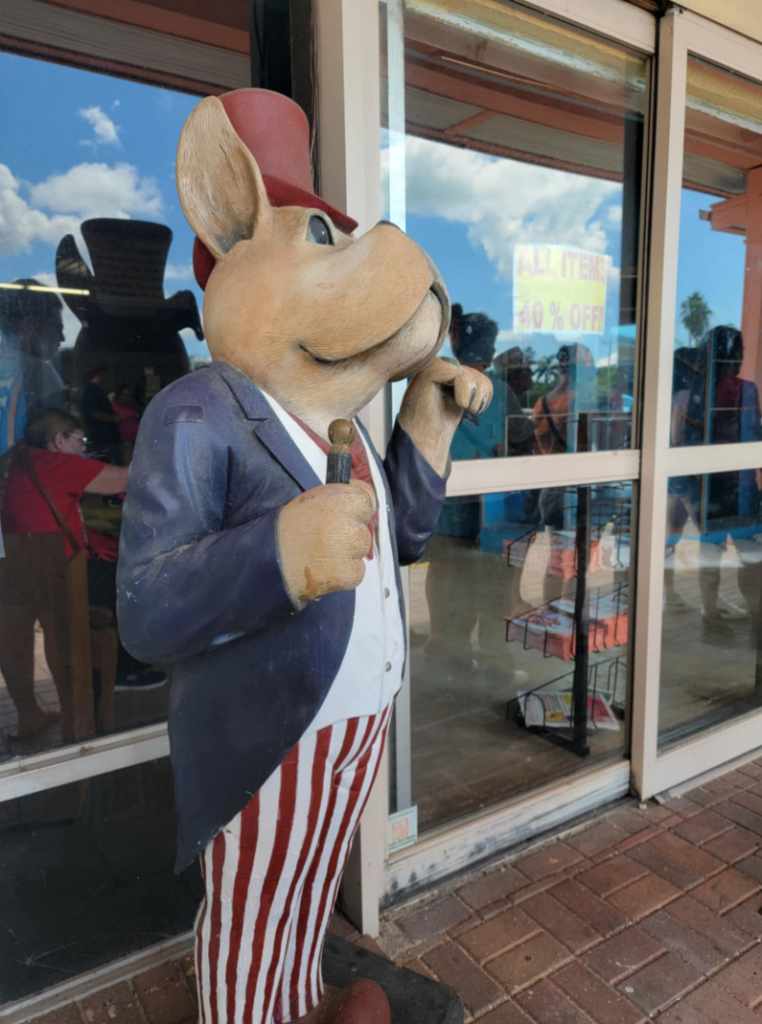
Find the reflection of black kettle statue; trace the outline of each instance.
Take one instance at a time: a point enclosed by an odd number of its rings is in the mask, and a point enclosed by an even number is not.
[[[81,255],[73,236],[69,234],[60,241],[56,257],[57,280],[67,304],[82,324],[74,349],[75,374],[82,380],[99,363],[113,367],[117,381],[135,385],[143,384],[148,368],[166,384],[190,371],[188,357],[179,331],[191,327],[200,341],[204,337],[195,296],[187,289],[167,298],[164,294],[164,274],[173,232],[166,225],[142,221],[103,218],[84,221],[80,228],[93,264],[92,274]]]

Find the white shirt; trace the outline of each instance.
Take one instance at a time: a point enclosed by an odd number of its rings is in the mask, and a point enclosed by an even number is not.
[[[389,705],[401,686],[405,652],[405,636],[401,613],[384,480],[372,453],[368,452],[370,470],[379,505],[378,528],[374,533],[374,558],[365,560],[365,577],[355,592],[356,601],[352,629],[344,658],[326,699],[304,735],[308,735],[325,727],[352,718],[379,714]],[[327,473],[327,456],[299,424],[270,396],[265,394],[266,399],[320,481],[325,482]]]

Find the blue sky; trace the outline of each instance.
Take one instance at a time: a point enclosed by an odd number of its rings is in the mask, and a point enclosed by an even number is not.
[[[677,295],[676,344],[686,345],[690,344],[688,333],[680,321],[679,305],[691,292],[698,291],[703,294],[712,312],[710,326],[729,324],[741,328],[745,259],[745,239],[737,235],[712,231],[709,223],[700,219],[700,210],[708,211],[712,203],[720,202],[722,198],[682,189]]]
[[[0,172],[0,280],[46,274],[45,283],[53,283],[56,244],[76,223],[90,216],[113,216],[121,212],[134,219],[161,221],[175,233],[168,261],[170,270],[165,281],[166,294],[192,287],[201,306],[202,295],[189,271],[193,236],[179,207],[174,181],[175,150],[183,123],[199,99],[153,87],[3,53],[0,57],[0,92],[6,100],[0,109],[0,163],[8,170]],[[205,343],[198,343],[192,335],[185,337],[190,354],[209,356]],[[66,311],[67,342],[76,338],[77,321]]]
[[[192,287],[201,306],[202,295],[190,272],[192,234],[179,208],[174,181],[174,159],[179,132],[198,98],[9,54],[0,54],[0,91],[16,101],[4,103],[0,115],[0,281],[41,274],[45,283],[53,283],[55,250],[58,241],[87,217],[120,215],[166,223],[174,233],[165,282],[166,294]],[[500,324],[498,352],[514,344],[532,344],[538,355],[553,354],[568,336],[513,334],[512,255],[517,241],[562,245],[611,255],[613,267],[608,290],[605,336],[580,336],[600,362],[612,353],[618,324],[622,191],[620,184],[490,156],[421,139],[407,139],[407,230],[436,260],[453,298],[468,311],[484,311]],[[694,290],[702,291],[713,311],[712,323],[740,323],[743,282],[744,243],[740,237],[713,233],[697,214],[714,200],[710,196],[683,192],[677,302]],[[207,357],[208,349],[186,332],[189,353]],[[74,342],[78,325],[67,310],[67,342]],[[688,341],[678,317],[676,343]]]

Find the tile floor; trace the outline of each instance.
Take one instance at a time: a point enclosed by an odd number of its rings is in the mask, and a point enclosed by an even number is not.
[[[588,825],[528,852],[514,853],[488,869],[458,879],[425,898],[397,909],[384,919],[380,939],[359,938],[343,918],[334,918],[333,930],[419,972],[447,982],[462,995],[467,1020],[488,1024],[638,1024],[655,1019],[660,1024],[762,1024],[762,757],[665,804],[620,805]],[[195,1021],[192,959],[163,966],[38,1020],[37,1024],[189,1024]]]

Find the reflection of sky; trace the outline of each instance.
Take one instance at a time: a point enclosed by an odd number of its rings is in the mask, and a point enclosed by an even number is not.
[[[558,170],[490,156],[420,139],[407,140],[407,231],[429,253],[439,267],[453,302],[460,302],[466,312],[484,311],[499,324],[497,354],[515,345],[531,345],[538,357],[555,354],[560,344],[576,339],[589,347],[596,362],[610,359],[617,347],[616,329],[619,324],[619,289],[622,189],[620,184]],[[512,258],[516,242],[567,246],[610,255],[613,267],[607,294],[605,333],[601,335],[586,334],[513,332]]]
[[[180,209],[174,182],[174,160],[180,129],[198,98],[41,61],[0,53],[0,92],[6,99],[0,112],[0,135],[4,141],[0,162],[0,282],[31,276],[41,277],[45,284],[55,284],[55,253],[57,242],[83,219],[98,216],[118,216],[157,221],[169,226],[174,233],[164,285],[167,296],[184,289],[193,289],[200,308],[202,295],[189,270],[193,236]],[[189,353],[208,358],[208,348],[188,331],[184,334]],[[79,324],[67,310],[65,316],[67,343],[74,343]],[[85,259],[88,250],[77,240]],[[78,112],[88,110],[88,120]]]
[[[709,222],[701,221],[698,214],[723,198],[683,189],[681,201],[675,344],[690,345],[690,338],[680,319],[680,305],[688,295],[698,291],[703,295],[712,311],[710,326],[728,324],[741,328],[745,259],[745,239],[740,236],[711,230]]]

